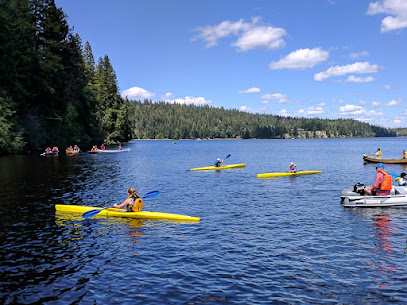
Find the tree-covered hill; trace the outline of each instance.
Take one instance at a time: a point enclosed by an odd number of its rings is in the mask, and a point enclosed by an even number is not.
[[[147,101],[131,101],[132,112],[134,116],[130,120],[135,122],[135,137],[141,139],[181,138],[185,139],[204,138],[283,138],[292,137],[297,138],[354,137],[396,136],[395,132],[382,127],[374,126],[351,119],[340,119],[336,120],[297,118],[260,114],[252,114],[236,110],[228,110],[207,106],[201,106],[174,104],[163,102],[156,103]]]

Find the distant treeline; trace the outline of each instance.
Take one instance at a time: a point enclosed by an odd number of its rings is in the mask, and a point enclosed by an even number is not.
[[[54,0],[0,0],[0,154],[15,153],[57,145],[62,148],[76,144],[83,146],[105,143],[125,142],[132,138],[154,139],[167,138],[275,138],[298,137],[364,137],[405,135],[402,130],[390,130],[349,119],[331,120],[296,118],[254,114],[205,106],[201,107],[175,104],[132,101],[121,98],[115,72],[107,55],[95,62],[89,42],[83,45],[80,37],[68,26],[65,13],[55,6]]]
[[[131,121],[135,122],[135,137],[141,139],[156,139],[171,138],[175,139],[216,138],[315,138],[338,137],[381,137],[396,136],[396,132],[378,126],[374,126],[351,119],[339,119],[335,120],[298,118],[259,114],[252,114],[235,110],[228,110],[207,106],[182,105],[163,102],[156,103],[151,101],[130,101],[134,116]]]
[[[0,153],[11,153],[34,149],[42,149],[48,145],[57,145],[63,147],[76,144],[81,145],[99,144],[104,141],[109,142],[127,141],[133,136],[129,116],[129,103],[120,97],[115,73],[107,55],[95,63],[89,42],[83,47],[80,37],[69,28],[64,12],[55,6],[54,0],[0,0]]]

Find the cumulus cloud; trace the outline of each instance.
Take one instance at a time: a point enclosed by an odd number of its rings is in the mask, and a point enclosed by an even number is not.
[[[191,105],[205,105],[210,104],[213,102],[210,100],[206,100],[206,99],[202,97],[198,97],[186,96],[184,99],[180,98],[168,101],[170,103],[184,104]]]
[[[401,120],[397,119],[395,119],[395,121],[394,119],[392,123],[396,125],[399,125],[403,122]]]
[[[299,112],[301,114],[307,116],[305,115],[310,115],[323,114],[324,112],[323,106],[317,106],[319,105],[315,106],[308,107],[304,109],[300,109]]]
[[[361,51],[363,52],[357,52],[359,53],[355,52],[350,54],[349,56],[353,59],[357,59],[361,57],[367,56],[370,54],[366,51]]]
[[[363,77],[357,77],[353,75],[351,75],[344,81],[347,82],[362,83],[371,82],[375,80],[375,78],[371,76]]]
[[[243,90],[239,91],[239,93],[246,94],[256,93],[260,93],[262,91],[259,88],[253,87],[246,90]]]
[[[397,100],[394,99],[392,100],[387,103],[381,103],[377,101],[372,102],[372,105],[377,107],[380,106],[385,106],[390,107],[395,106],[400,104],[402,100],[401,99],[397,99]]]
[[[273,70],[282,69],[295,69],[302,70],[314,67],[314,66],[327,60],[329,56],[329,52],[323,50],[319,48],[312,49],[300,49],[290,53],[285,57],[275,62],[271,62],[268,67]]]
[[[367,13],[369,15],[381,14],[385,14],[389,15],[382,20],[381,25],[381,33],[386,32],[403,29],[407,27],[407,2],[404,0],[384,0],[371,3],[369,5]]]
[[[285,41],[281,38],[286,35],[286,31],[283,29],[265,25],[258,25],[261,19],[260,17],[255,17],[249,22],[245,22],[243,18],[236,22],[228,21],[230,20],[224,21],[216,25],[209,26],[211,25],[196,27],[195,31],[199,33],[192,40],[203,39],[206,43],[206,47],[212,47],[217,45],[220,39],[233,35],[239,38],[231,45],[236,47],[241,51],[247,51],[256,48],[276,49],[285,46]]]
[[[286,109],[282,109],[278,114],[280,116],[281,116],[285,117],[290,116],[287,110]]]
[[[352,73],[362,74],[371,73],[377,73],[379,69],[379,65],[371,65],[370,63],[366,62],[357,62],[352,64],[343,66],[333,66],[329,68],[325,71],[318,73],[314,75],[314,80],[317,81],[323,81],[330,77],[335,76],[341,76]]]
[[[278,103],[284,103],[288,102],[288,99],[286,95],[278,93],[274,93],[276,94],[268,94],[261,96],[261,99],[266,100],[278,100]]]
[[[163,95],[161,97],[162,100],[168,100],[174,97],[174,94],[170,92],[168,92]]]
[[[382,112],[371,111],[367,111],[364,107],[360,106],[347,104],[348,105],[343,106],[339,108],[339,115],[348,116],[358,116],[362,115],[373,116],[380,116],[385,114]]]
[[[138,100],[149,99],[156,95],[155,94],[147,91],[147,90],[144,89],[139,87],[133,87],[123,91],[121,95],[124,98],[128,97],[127,98],[129,99]]]

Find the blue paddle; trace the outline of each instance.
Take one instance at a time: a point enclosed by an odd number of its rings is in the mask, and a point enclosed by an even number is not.
[[[96,215],[102,211],[102,210],[109,209],[107,208],[103,208],[101,209],[97,209],[88,211],[82,214],[82,217],[85,219],[92,217]],[[147,193],[143,196],[140,198],[144,199],[151,198],[155,197],[159,195],[159,191],[152,191]]]
[[[224,161],[232,155],[230,154],[229,154],[223,159],[222,163]]]

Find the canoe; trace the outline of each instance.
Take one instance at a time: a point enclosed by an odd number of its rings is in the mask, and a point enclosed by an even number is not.
[[[130,148],[125,148],[127,149],[115,150],[110,150],[104,149],[106,150],[100,150],[99,148],[98,153],[113,153],[128,152],[130,151]]]
[[[66,150],[66,155],[72,155],[79,154],[79,151],[72,151]]]
[[[197,171],[214,170],[220,170],[236,168],[242,168],[246,166],[246,164],[234,164],[230,165],[223,165],[220,167],[211,166],[195,168],[190,169],[190,171]]]
[[[59,155],[59,151],[52,151],[50,152],[45,152],[40,155],[42,156],[57,156]]]
[[[101,211],[97,216],[108,217],[113,217],[132,218],[137,219],[160,220],[171,220],[194,221],[200,221],[200,218],[177,214],[156,212],[145,211],[135,212],[127,212],[125,209],[111,208],[104,209],[99,207],[82,206],[74,205],[55,205],[56,211],[74,213],[78,213],[82,214],[87,211],[100,209]]]
[[[257,177],[260,178],[273,178],[287,176],[295,176],[304,175],[317,174],[322,172],[320,171],[298,171],[300,172],[292,173],[288,172],[272,173],[268,173],[258,174]]]
[[[383,158],[378,159],[373,157],[370,157],[366,155],[363,155],[363,159],[365,162],[376,163],[396,164],[407,164],[407,159],[381,159]]]

